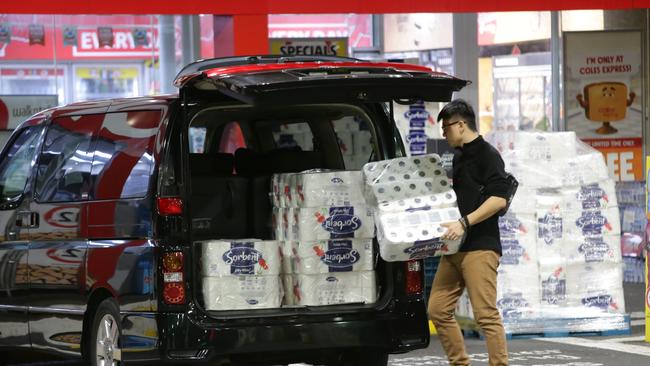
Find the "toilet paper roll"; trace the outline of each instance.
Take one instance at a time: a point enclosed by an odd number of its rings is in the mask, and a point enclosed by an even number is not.
[[[294,209],[297,213],[296,218],[296,241],[306,241],[323,240],[339,238],[373,238],[375,235],[373,213],[368,207],[361,205],[356,205],[352,206],[320,207]]]
[[[421,196],[393,201],[386,201],[378,204],[378,208],[379,212],[398,212],[417,209],[429,208],[433,209],[451,207],[457,206],[457,201],[455,192],[451,189],[445,192],[423,196]]]
[[[295,200],[298,207],[345,206],[365,203],[363,195],[363,179],[361,171],[350,171],[318,172],[314,171],[312,172],[305,172],[294,175],[295,183]]]
[[[303,274],[294,276],[294,286],[297,286],[297,304],[307,306],[315,306],[348,303],[374,303],[377,298],[375,271],[364,271],[362,272],[347,272],[309,275]]]
[[[249,275],[276,275],[280,273],[281,263],[279,244],[277,241],[260,241],[256,239],[244,239],[233,241],[222,241],[218,240],[198,242],[201,247],[201,254],[202,272],[203,276]]]
[[[564,248],[565,256],[569,265],[582,265],[602,263],[622,264],[621,244],[621,240],[620,236],[608,235],[603,236],[585,237],[586,236],[568,237],[565,243]]]
[[[584,236],[588,237],[608,235],[612,235],[616,236],[621,234],[620,220],[618,207],[611,207],[606,209],[599,210],[567,211],[564,216],[565,218],[564,232],[565,236]]]
[[[369,157],[373,150],[372,143],[371,138],[372,140],[372,135],[370,131],[364,130],[360,130],[362,131],[357,131],[352,133],[353,140],[353,144],[354,150],[353,148],[354,155],[361,156]]]
[[[242,275],[240,276],[204,277],[202,284],[204,301],[206,310],[234,310],[276,308],[280,307],[281,301],[283,294],[282,285],[279,276],[256,276],[252,275],[246,276]]]
[[[373,239],[336,239],[334,240],[328,240],[308,242],[299,242],[297,246],[297,258],[299,258],[296,273],[303,274],[312,274],[336,272],[365,271],[372,271],[374,266]]]

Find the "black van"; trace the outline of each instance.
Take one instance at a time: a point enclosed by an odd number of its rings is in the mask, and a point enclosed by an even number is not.
[[[183,364],[283,364],[290,363],[386,365],[389,353],[400,353],[428,346],[429,334],[423,299],[423,274],[421,261],[388,263],[376,257],[377,302],[319,306],[289,306],[272,309],[205,311],[201,283],[201,253],[193,243],[206,239],[272,238],[269,192],[271,174],[309,169],[360,169],[365,162],[403,156],[404,150],[392,117],[394,103],[409,104],[418,100],[447,101],[468,82],[418,66],[395,63],[372,63],[336,57],[294,58],[263,56],[203,60],[186,66],[175,80],[179,95],[81,102],[46,110],[30,118],[15,130],[0,156],[0,221],[4,235],[0,242],[0,348],[32,349],[88,359],[93,366],[158,361]],[[346,125],[337,127],[334,122],[347,119],[360,125],[368,142],[352,160],[346,148]],[[301,138],[283,136],[285,126],[293,126]]]

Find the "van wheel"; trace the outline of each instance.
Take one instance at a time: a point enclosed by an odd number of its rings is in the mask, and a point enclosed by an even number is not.
[[[93,319],[91,334],[91,338],[87,344],[88,349],[86,353],[89,357],[90,366],[111,366],[124,365],[121,361],[121,351],[120,344],[121,328],[119,320],[119,309],[117,303],[111,297],[102,301],[98,306]]]

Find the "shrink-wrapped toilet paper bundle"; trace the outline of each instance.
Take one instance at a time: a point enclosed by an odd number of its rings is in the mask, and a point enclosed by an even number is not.
[[[448,191],[451,187],[445,171],[440,164],[440,157],[436,154],[431,154],[414,157],[400,158],[369,163],[363,166],[363,171],[371,202],[381,203],[387,201],[393,201],[421,196],[427,196]]]
[[[278,241],[261,241],[254,239],[241,239],[234,241],[228,241],[216,240],[199,242],[201,246],[201,254],[202,270],[203,276],[252,275],[276,275],[280,273],[281,264],[280,247]]]
[[[569,237],[564,248],[566,260],[569,265],[573,265],[590,264],[594,265],[600,263],[611,263],[620,266],[622,257],[621,250],[620,235],[604,235],[602,236],[587,236]]]
[[[375,235],[373,215],[372,211],[364,205],[356,205],[354,206],[310,207],[297,209],[296,220],[295,226],[297,235],[296,241],[305,241],[324,240],[334,238],[373,238]]]
[[[586,311],[624,313],[625,306],[623,292],[620,284],[623,280],[622,275],[622,267],[618,264],[575,264],[568,267],[567,276],[567,284],[568,306],[581,309],[578,311]]]
[[[209,277],[204,277],[202,285],[205,307],[208,310],[235,310],[252,309],[275,308],[280,307],[283,294],[282,284],[278,275],[268,276],[246,275],[231,275],[233,276]]]
[[[299,242],[296,247],[296,254],[294,260],[296,271],[295,273],[304,274],[317,274],[335,272],[372,271],[374,267],[373,239],[332,239],[311,242],[307,241]]]
[[[377,216],[377,235],[381,257],[387,261],[403,261],[453,253],[457,252],[462,240],[441,240],[440,238],[447,230],[439,224],[446,222],[456,221],[461,217],[457,207],[446,207],[448,208],[393,212],[380,212]]]
[[[313,170],[299,173],[292,176],[293,180],[291,185],[292,201],[295,201],[297,207],[347,206],[354,204],[365,204],[363,193],[364,185],[361,171],[327,171]]]
[[[387,261],[404,261],[414,259],[420,259],[437,255],[457,253],[462,239],[451,241],[442,241],[441,237],[446,231],[442,223],[456,221],[461,217],[457,207],[456,196],[450,185],[438,154],[420,156],[379,161],[364,165],[363,171],[366,184],[366,191],[371,203],[375,201],[377,234],[381,257]]]
[[[344,303],[371,303],[375,302],[377,297],[375,271],[362,271],[360,272],[345,272],[311,275],[294,275],[293,278],[295,291],[295,301],[297,305],[313,306],[339,304]]]

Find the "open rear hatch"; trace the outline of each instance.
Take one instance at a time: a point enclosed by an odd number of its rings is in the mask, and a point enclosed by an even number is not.
[[[205,67],[189,67],[181,71],[175,81],[175,85],[181,89],[181,93],[197,91],[217,91],[248,104],[258,105],[307,103],[378,102],[419,100],[441,102],[451,100],[452,94],[467,85],[468,81],[437,72],[422,66],[397,63],[375,63],[346,59],[335,61],[317,61],[308,59],[300,62],[283,62],[283,58],[276,58],[274,64],[267,59],[248,59],[251,63],[243,64],[234,61],[203,65]]]

